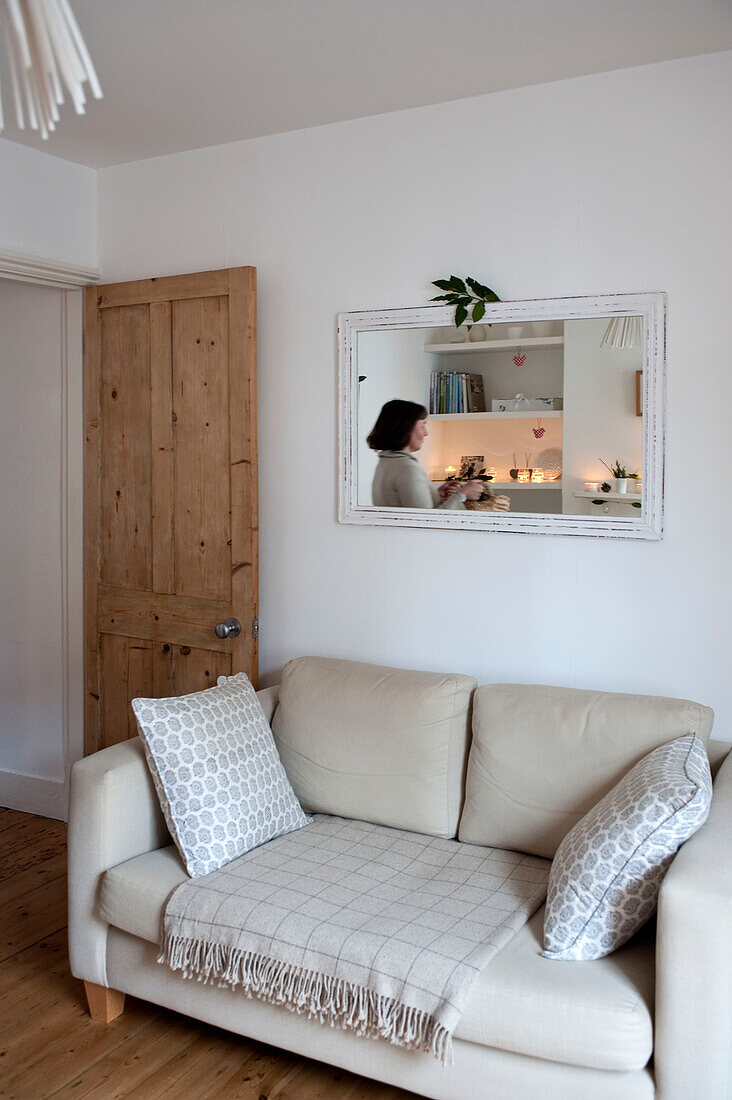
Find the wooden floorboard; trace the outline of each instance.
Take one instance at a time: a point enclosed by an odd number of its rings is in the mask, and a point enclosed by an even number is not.
[[[414,1100],[413,1095],[221,1030],[130,997],[123,1015],[109,1025],[92,1022],[87,1012],[82,983],[70,974],[67,949],[66,826],[62,823],[0,807],[0,1097],[4,1100],[195,1100]]]

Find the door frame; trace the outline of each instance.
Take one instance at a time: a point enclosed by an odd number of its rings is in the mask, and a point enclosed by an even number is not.
[[[61,405],[62,431],[61,478],[62,653],[62,724],[64,779],[60,781],[6,772],[0,774],[3,802],[11,808],[63,820],[67,819],[70,770],[74,763],[83,756],[84,683],[83,530],[83,287],[100,282],[99,270],[29,254],[0,249],[0,278],[54,288],[61,291],[62,397]]]

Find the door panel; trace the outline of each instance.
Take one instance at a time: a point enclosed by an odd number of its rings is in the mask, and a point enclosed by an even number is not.
[[[173,494],[174,462],[173,438],[172,347],[172,305],[170,301],[150,303],[149,311],[151,347],[150,362],[150,398],[152,530],[152,590],[157,593],[174,593],[173,545],[175,512]]]
[[[229,467],[228,316],[228,298],[216,297],[173,302],[173,376],[174,510],[176,520],[174,534],[174,563],[175,591],[181,595],[203,596],[215,599],[231,599],[230,504],[229,478],[223,479],[216,472]],[[191,482],[199,485],[199,492],[192,498],[190,491]]]
[[[137,734],[129,700],[137,695],[183,694],[213,685],[219,675],[245,670],[256,685],[257,641],[253,625],[257,618],[256,297],[254,268],[244,268],[89,288],[86,303],[85,364],[86,466],[85,470],[86,752],[91,752]],[[213,632],[217,622],[232,617],[243,623],[239,638],[221,640]]]
[[[149,322],[147,306],[107,310],[101,316],[101,422],[103,427],[100,458],[101,466],[100,519],[101,551],[100,579],[106,583],[129,588],[149,588],[152,580],[149,552],[151,537],[151,494],[150,373]]]
[[[169,671],[170,695],[176,695],[193,690],[199,690],[215,685],[218,677],[231,674],[231,654],[225,653],[213,652],[194,647],[173,645],[171,649]]]
[[[105,733],[105,744],[112,744],[136,736],[135,721],[128,701],[138,695],[146,696],[152,693],[152,643],[145,639],[102,634],[100,638],[100,677],[105,689],[101,698],[101,723]]]
[[[166,643],[152,642],[152,685],[151,696],[158,697],[182,694],[215,686],[218,676],[231,674],[231,653],[213,652],[196,647],[173,645]]]

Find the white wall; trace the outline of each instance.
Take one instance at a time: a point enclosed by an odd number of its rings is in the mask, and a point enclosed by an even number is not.
[[[727,354],[732,277],[729,261],[731,149],[732,54],[727,53],[590,77],[146,161],[100,172],[100,263],[108,280],[252,263],[259,269],[259,323],[262,673],[270,683],[288,658],[301,653],[335,654],[398,665],[473,673],[481,680],[534,681],[694,697],[717,708],[717,735],[732,738],[732,704],[727,693],[730,613],[729,550],[732,524],[718,475],[728,467],[732,385]],[[651,542],[347,526],[336,523],[336,312],[345,310],[421,304],[431,296],[430,280],[455,272],[474,275],[508,299],[656,289],[668,291],[668,447],[665,539]]]
[[[63,560],[64,556],[63,492],[64,467],[63,340],[64,295],[62,291],[0,280],[0,472],[0,562],[0,700],[0,804],[58,816],[64,812],[65,641]]]
[[[2,474],[0,478],[2,574],[0,581],[0,701],[0,805],[55,817],[66,817],[69,766],[82,754],[83,732],[82,456],[83,438],[81,367],[81,297],[20,282],[0,282],[0,378],[3,382],[0,403]],[[16,253],[39,257],[55,265],[94,269],[97,264],[97,171],[0,138],[0,273],[7,258],[12,271]],[[37,622],[43,607],[50,608],[46,623]],[[52,429],[39,428],[47,420]]]
[[[93,169],[64,161],[52,156],[0,138],[0,250],[11,250],[86,267],[95,267],[97,262],[96,173]]]
[[[601,345],[608,323],[608,318],[571,320],[565,323],[564,368],[564,436],[562,490],[564,513],[583,511],[573,493],[583,489],[586,480],[604,482],[611,480],[611,475],[601,459],[611,467],[616,460],[629,472],[642,472],[642,419],[636,415],[636,373],[643,365],[642,348],[613,348]],[[628,491],[635,491],[636,487],[631,481]],[[623,514],[628,515],[631,510],[626,505]]]
[[[429,362],[422,351],[429,330],[415,330],[404,329],[385,332],[363,332],[358,335],[359,374],[367,376],[359,386],[358,425],[358,504],[373,504],[371,488],[378,461],[378,454],[370,449],[365,441],[372,429],[382,407],[387,401],[397,398],[421,404],[429,408]],[[420,461],[428,471],[432,464],[432,440],[428,435],[420,452]]]

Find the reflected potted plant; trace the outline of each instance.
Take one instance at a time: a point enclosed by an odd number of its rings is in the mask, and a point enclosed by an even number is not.
[[[621,465],[617,458],[611,467],[604,460],[600,459],[603,464],[612,474],[614,481],[614,488],[616,493],[621,494],[627,493],[628,479],[631,476],[637,476],[628,474],[625,467]]]

